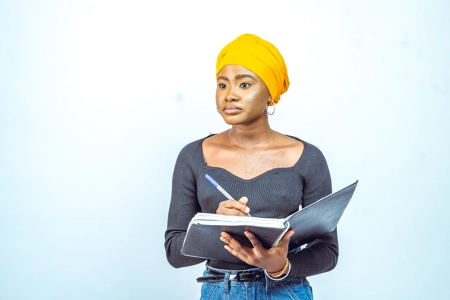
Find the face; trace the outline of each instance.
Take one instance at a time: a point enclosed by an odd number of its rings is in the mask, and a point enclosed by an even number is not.
[[[270,100],[270,95],[265,84],[259,76],[253,72],[239,65],[226,65],[219,71],[217,79],[216,104],[218,111],[221,115],[226,123],[231,125],[246,124],[250,124],[259,120],[267,120],[266,106]]]

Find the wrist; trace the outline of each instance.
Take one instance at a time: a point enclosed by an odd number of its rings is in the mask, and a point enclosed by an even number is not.
[[[280,277],[287,272],[288,268],[290,269],[290,263],[287,257],[285,263],[285,264],[283,268],[280,270],[274,272],[270,272],[266,270],[265,271],[265,272],[269,277],[274,278]]]
[[[283,272],[280,271],[281,274],[279,275],[275,275],[278,277],[271,276],[265,269],[264,271],[267,277],[272,280],[275,281],[281,281],[285,279],[289,276],[291,269],[291,265],[289,261],[287,259],[288,264],[287,265],[287,270]]]

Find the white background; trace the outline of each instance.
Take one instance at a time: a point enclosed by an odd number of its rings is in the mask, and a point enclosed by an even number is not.
[[[319,147],[328,159],[335,191],[358,179],[360,183],[339,225],[340,256],[338,266],[331,272],[309,278],[317,299],[445,299],[450,275],[449,169],[450,57],[450,5],[448,1],[198,1],[4,1],[0,2],[0,298],[6,300],[97,299],[198,299],[200,288],[195,279],[203,271],[203,265],[175,270],[167,263],[163,246],[173,167],[178,153],[186,143],[228,128],[215,110],[215,59],[222,47],[242,33],[254,33],[275,44],[286,59],[292,87],[282,97],[270,121],[274,130],[297,136]]]

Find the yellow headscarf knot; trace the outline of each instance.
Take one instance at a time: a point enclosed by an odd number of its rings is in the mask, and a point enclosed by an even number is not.
[[[275,104],[279,101],[281,94],[287,91],[290,83],[286,66],[282,56],[276,47],[269,42],[258,37],[252,34],[243,34],[231,42],[222,49],[218,56],[216,64],[216,77],[222,68],[226,65],[233,64],[242,66],[257,74],[263,80],[267,87],[273,101],[269,105]]]

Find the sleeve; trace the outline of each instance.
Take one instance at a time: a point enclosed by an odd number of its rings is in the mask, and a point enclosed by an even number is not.
[[[185,256],[181,254],[181,249],[185,238],[188,225],[194,215],[201,210],[197,198],[196,184],[195,159],[195,147],[188,145],[180,152],[175,165],[172,181],[172,190],[171,201],[168,214],[167,229],[165,232],[165,247],[167,260],[173,267],[177,268],[189,266],[201,263],[204,259]]]
[[[338,248],[337,229],[310,243],[303,249],[298,248],[289,253],[288,257],[292,267],[291,274],[304,277],[315,275],[332,270],[336,266],[338,258]],[[303,208],[332,193],[331,178],[327,163],[322,153],[316,148],[317,152],[311,161],[311,163],[303,179],[304,188],[303,191]]]

